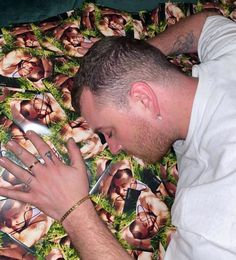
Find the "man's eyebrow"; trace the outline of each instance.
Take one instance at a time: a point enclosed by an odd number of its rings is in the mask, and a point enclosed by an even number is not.
[[[97,127],[93,129],[94,133],[101,133],[101,131],[106,129],[110,127]]]
[[[93,131],[95,133],[99,133],[101,131],[101,127],[97,127],[99,128],[94,128]]]

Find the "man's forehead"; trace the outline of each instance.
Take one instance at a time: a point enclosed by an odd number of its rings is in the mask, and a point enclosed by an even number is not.
[[[96,97],[90,90],[85,88],[82,92],[81,94],[80,101],[80,111],[81,115],[87,122],[93,130],[103,129],[110,128],[113,126],[114,121],[119,120],[120,120],[120,116],[124,115],[124,110],[122,113],[113,103],[106,100],[106,103],[105,101],[99,102],[100,97]]]
[[[106,100],[106,103],[103,98],[104,97],[97,96],[90,91],[89,89],[85,88],[84,89],[81,94],[80,101],[80,111],[82,116],[86,116],[93,113],[94,112],[98,113],[104,110],[111,109],[112,111],[113,107],[112,104]]]
[[[96,131],[103,126],[102,123],[102,118],[100,115],[102,109],[99,104],[97,104],[95,96],[92,93],[89,89],[84,89],[82,93],[81,92],[80,105],[80,111],[81,115],[86,121],[93,130]]]

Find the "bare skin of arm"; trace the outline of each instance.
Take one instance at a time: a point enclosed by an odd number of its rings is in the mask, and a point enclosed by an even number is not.
[[[179,21],[178,23],[173,26],[171,26],[166,30],[155,37],[147,40],[148,43],[158,48],[166,55],[182,53],[197,53],[198,42],[200,35],[207,17],[219,14],[215,12],[203,12],[188,17]]]
[[[70,214],[65,220],[63,225],[68,234],[69,234],[74,246],[76,247],[83,259],[93,260],[98,259],[104,260],[104,258],[109,259],[113,259],[118,260],[123,259],[125,260],[132,259],[116,240],[108,229],[98,216],[91,202],[86,200],[80,207],[80,208]]]

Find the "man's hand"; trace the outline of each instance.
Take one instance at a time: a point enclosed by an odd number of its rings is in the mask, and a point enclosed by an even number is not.
[[[57,157],[47,144],[34,132],[28,131],[26,135],[36,148],[45,163],[41,164],[34,156],[15,142],[11,141],[7,144],[7,148],[13,152],[25,165],[29,169],[26,170],[4,157],[0,157],[0,165],[4,167],[22,181],[21,190],[11,189],[0,187],[0,194],[7,197],[32,204],[49,216],[59,221],[63,215],[77,202],[88,194],[88,179],[85,165],[81,156],[80,151],[77,147],[73,139],[69,139],[67,146],[71,161],[70,166],[63,164]],[[88,200],[79,206],[79,210],[75,210],[68,215],[63,223],[64,228],[71,238],[73,245],[80,253],[81,258],[85,259],[98,260],[108,259],[117,260],[121,259],[125,260],[132,259],[117,241],[98,216],[91,201]]]
[[[86,168],[80,153],[73,139],[69,139],[67,146],[71,162],[70,166],[63,164],[57,157],[47,144],[35,133],[29,130],[26,134],[27,138],[33,143],[42,158],[45,162],[45,164],[41,164],[34,156],[15,142],[11,140],[7,145],[7,148],[15,154],[24,164],[30,170],[26,170],[14,163],[5,157],[0,158],[0,165],[9,171],[23,182],[21,189],[10,189],[2,187],[0,189],[0,195],[32,204],[54,219],[59,220],[65,212],[79,200],[83,197],[88,194],[88,180],[86,172]]]

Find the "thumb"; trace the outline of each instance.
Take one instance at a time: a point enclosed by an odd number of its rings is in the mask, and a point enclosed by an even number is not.
[[[73,138],[69,138],[69,139],[67,143],[67,147],[70,159],[70,166],[71,166],[81,171],[81,169],[82,167],[85,171],[86,169],[85,164],[81,154],[80,150],[77,145]]]

